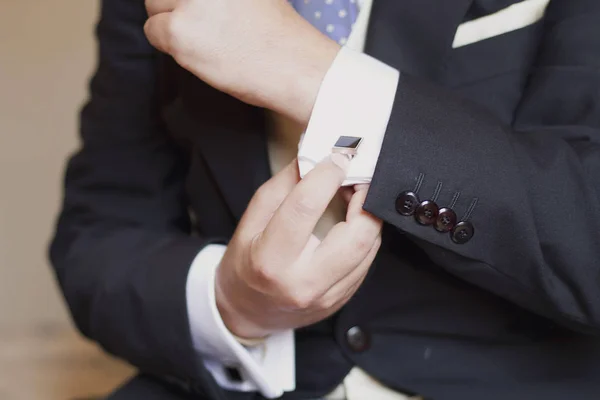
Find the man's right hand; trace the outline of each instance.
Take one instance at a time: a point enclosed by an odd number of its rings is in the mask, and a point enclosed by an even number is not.
[[[315,226],[344,180],[349,162],[344,155],[336,154],[320,164],[300,181],[296,160],[267,182],[256,192],[239,224],[217,271],[216,282],[216,299],[218,308],[227,327],[234,335],[244,338],[260,338],[279,330],[293,329],[311,324],[326,318],[342,307],[361,285],[380,246],[382,222],[362,209],[368,188],[364,185],[356,190],[349,202],[346,220],[335,225],[321,243],[312,233]]]

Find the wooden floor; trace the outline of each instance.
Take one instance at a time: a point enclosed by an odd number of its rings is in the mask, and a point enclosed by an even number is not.
[[[4,329],[0,326],[0,400],[60,400],[88,398],[107,394],[134,372],[130,367],[103,354],[97,347],[81,338],[74,330],[68,327],[45,326],[29,329]]]

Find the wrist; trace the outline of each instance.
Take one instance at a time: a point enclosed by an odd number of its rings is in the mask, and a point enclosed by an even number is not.
[[[338,44],[318,32],[312,40],[304,40],[303,50],[298,50],[283,62],[280,76],[272,81],[274,94],[267,107],[288,117],[304,125],[308,123],[322,83],[340,49]]]
[[[220,267],[215,278],[215,295],[216,305],[222,320],[229,332],[242,344],[260,342],[273,332],[263,328],[249,319],[243,309],[237,305],[244,296],[242,290],[227,290],[223,282],[228,280],[219,276]],[[235,293],[241,298],[233,299],[228,296],[228,293]],[[248,300],[246,303],[250,303]]]

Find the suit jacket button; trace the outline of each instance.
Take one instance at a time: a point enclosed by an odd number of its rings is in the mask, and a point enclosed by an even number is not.
[[[354,326],[346,332],[346,340],[350,349],[356,352],[361,352],[365,351],[369,348],[370,344],[370,338],[368,334],[358,326]]]
[[[457,218],[456,214],[452,209],[448,208],[441,208],[438,215],[434,225],[435,229],[440,232],[444,233],[449,232],[453,229],[457,222]]]
[[[466,221],[462,221],[457,224],[452,231],[451,237],[454,242],[458,244],[464,244],[471,240],[474,235],[474,228],[471,223]]]
[[[410,216],[414,214],[420,202],[416,194],[410,191],[406,191],[401,194],[397,197],[395,206],[398,213],[404,216]]]
[[[422,225],[432,225],[436,220],[438,216],[439,210],[439,206],[434,202],[429,200],[425,200],[418,207],[415,213],[415,217],[418,222]]]

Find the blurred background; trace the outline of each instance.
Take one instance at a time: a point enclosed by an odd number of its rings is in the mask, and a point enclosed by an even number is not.
[[[77,113],[85,100],[88,80],[95,65],[96,44],[93,36],[94,24],[97,18],[99,2],[75,0],[1,0],[0,29],[0,394],[0,400],[72,399],[106,394],[133,372],[128,366],[103,354],[97,347],[81,338],[74,329],[56,285],[45,254],[61,199],[61,183],[65,159],[77,146]]]

